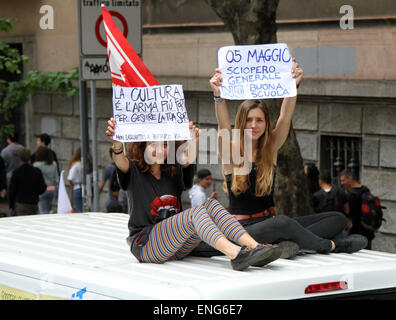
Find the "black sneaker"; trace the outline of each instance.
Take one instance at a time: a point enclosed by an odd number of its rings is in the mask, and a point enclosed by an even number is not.
[[[266,257],[264,257],[259,261],[251,265],[257,267],[262,267],[280,258],[283,252],[282,247],[279,245],[274,244],[274,245],[266,247],[267,248],[271,248],[272,250],[270,255]],[[265,247],[264,245],[260,244],[257,246]]]
[[[357,234],[352,234],[343,239],[338,240],[334,240],[335,246],[336,246],[334,252],[338,253],[343,252],[348,253],[352,253],[360,250],[366,248],[368,242],[367,238],[361,235]]]
[[[259,262],[271,256],[274,252],[274,250],[280,250],[276,248],[262,246],[258,246],[254,249],[248,250],[246,246],[243,246],[238,254],[234,259],[230,260],[233,269],[240,271],[244,270],[250,266]]]
[[[289,259],[294,257],[299,253],[300,249],[299,245],[296,243],[292,241],[283,241],[279,243],[279,245],[282,249],[282,253],[280,257],[280,258],[285,259]]]

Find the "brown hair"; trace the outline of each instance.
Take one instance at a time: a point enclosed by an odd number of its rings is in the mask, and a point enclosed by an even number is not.
[[[17,152],[19,160],[23,163],[28,163],[30,160],[30,150],[26,148],[19,148]]]
[[[235,125],[235,129],[239,129],[241,133],[239,136],[240,156],[244,158],[244,131],[246,124],[249,111],[258,107],[263,113],[266,126],[265,130],[262,136],[259,138],[255,163],[257,171],[255,192],[256,196],[262,196],[271,193],[273,182],[273,174],[274,170],[273,159],[273,148],[272,131],[269,111],[267,105],[261,100],[245,100],[240,106],[236,115]],[[233,174],[231,189],[234,194],[238,195],[245,192],[249,187],[250,182],[249,181],[248,174],[244,175],[239,175]],[[243,167],[244,163],[238,165],[234,165],[234,167]]]
[[[69,162],[69,168],[71,168],[74,163],[78,161],[81,161],[81,147],[78,147],[73,154]],[[93,167],[92,155],[89,152],[88,157],[88,166],[86,169],[87,173],[92,173]]]
[[[82,148],[78,147],[73,154],[69,162],[69,168],[71,168],[74,163],[78,161],[81,161],[81,149]]]
[[[126,156],[134,160],[142,172],[147,172],[150,168],[152,166],[146,163],[144,157],[144,153],[148,142],[131,142],[126,144]],[[161,169],[161,172],[165,173],[168,176],[174,176],[176,173],[176,164],[169,164],[165,163],[160,165]],[[184,141],[175,141],[175,153],[177,149]]]
[[[38,147],[35,153],[35,161],[42,161],[49,165],[52,164],[53,160],[53,155],[49,148],[43,146],[39,146],[41,147]]]

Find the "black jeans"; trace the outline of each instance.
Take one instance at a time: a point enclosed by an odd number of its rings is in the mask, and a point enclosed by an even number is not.
[[[346,229],[347,223],[347,219],[342,213],[336,212],[326,212],[293,218],[286,216],[276,216],[269,218],[263,218],[248,220],[241,220],[240,222],[251,236],[259,243],[279,243],[280,241],[289,240],[297,243],[301,249],[306,249],[315,251],[321,253],[328,253],[331,249],[331,240],[337,237]],[[197,256],[210,256],[221,255],[223,254],[202,242],[191,254]]]

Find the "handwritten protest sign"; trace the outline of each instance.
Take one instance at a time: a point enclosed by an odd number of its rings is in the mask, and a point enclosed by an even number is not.
[[[220,48],[218,52],[218,64],[222,73],[223,83],[220,89],[222,98],[235,100],[280,98],[296,96],[296,83],[291,72],[293,64],[292,57],[286,44],[282,43],[262,45],[228,46]]]
[[[190,136],[188,115],[185,106],[184,94],[181,85],[162,85],[158,86],[138,87],[127,87],[113,86],[113,113],[116,124],[115,129],[114,139],[123,142],[156,141],[189,140]]]

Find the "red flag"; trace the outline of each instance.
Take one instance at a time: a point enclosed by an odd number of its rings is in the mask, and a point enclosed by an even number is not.
[[[102,13],[107,41],[107,50],[112,78],[112,83],[115,85],[127,87],[141,87],[159,85],[158,81],[154,77],[124,36],[118,28],[110,14],[102,3]]]

